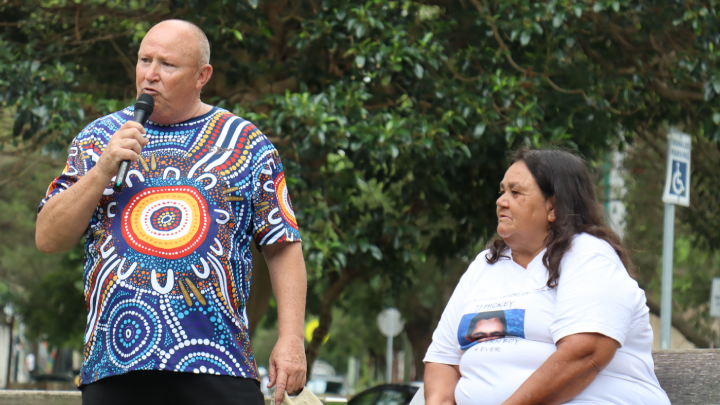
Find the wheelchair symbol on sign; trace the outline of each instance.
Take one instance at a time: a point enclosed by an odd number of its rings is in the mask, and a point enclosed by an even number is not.
[[[682,180],[682,174],[683,174],[680,170],[680,162],[676,162],[676,170],[673,174],[672,179],[672,183],[671,183],[674,194],[681,195],[684,193],[685,189],[684,184]]]

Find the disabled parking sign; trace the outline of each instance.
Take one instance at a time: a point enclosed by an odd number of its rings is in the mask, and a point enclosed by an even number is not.
[[[662,201],[666,203],[689,206],[691,154],[691,138],[688,134],[680,133],[672,128],[668,134],[668,145],[666,181]]]

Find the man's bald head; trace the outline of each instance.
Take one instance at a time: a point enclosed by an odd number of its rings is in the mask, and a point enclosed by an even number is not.
[[[138,62],[136,66],[136,83],[137,95],[150,94],[155,101],[155,107],[150,119],[160,124],[172,124],[182,122],[192,117],[204,107],[200,99],[200,93],[211,77],[213,69],[209,62],[209,44],[203,32],[197,26],[182,20],[167,20],[156,25],[144,36],[138,51]]]
[[[205,64],[209,64],[210,58],[210,48],[208,39],[204,32],[196,25],[187,21],[176,19],[169,19],[161,22],[152,27],[148,33],[157,27],[164,26],[174,26],[179,29],[187,30],[195,40],[197,52],[198,66],[201,66]]]

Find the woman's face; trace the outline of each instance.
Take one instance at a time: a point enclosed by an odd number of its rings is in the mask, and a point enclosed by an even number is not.
[[[527,166],[522,160],[514,164],[507,170],[500,186],[500,196],[496,202],[496,211],[498,218],[497,232],[511,249],[533,249],[537,246],[544,245],[550,223],[556,220],[553,208],[553,198],[547,199],[543,195]]]

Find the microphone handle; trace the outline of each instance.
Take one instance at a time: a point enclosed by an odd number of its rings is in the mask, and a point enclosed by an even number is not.
[[[118,173],[116,177],[116,181],[113,185],[113,190],[116,192],[121,192],[122,188],[122,184],[126,181],[127,174],[130,163],[131,162],[126,160],[121,162]]]
[[[121,192],[122,187],[125,182],[131,162],[128,160],[126,160],[121,162],[116,179],[115,183],[113,185],[113,190],[116,192]],[[136,109],[134,113],[133,121],[137,122],[144,126],[147,121],[147,115],[144,111],[140,109]]]

